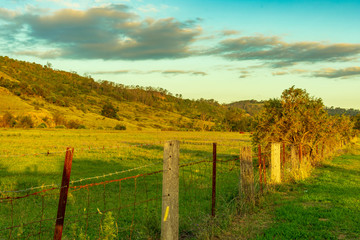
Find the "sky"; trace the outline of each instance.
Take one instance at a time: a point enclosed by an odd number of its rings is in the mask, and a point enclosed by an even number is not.
[[[228,0],[40,0],[0,0],[0,55],[44,65],[51,62],[53,68],[68,71],[74,71],[82,75],[90,76],[96,80],[106,80],[127,85],[161,87],[175,94],[181,94],[185,98],[196,99],[203,98],[225,103],[248,99],[263,100],[280,97],[283,90],[293,86],[305,89],[312,96],[322,99],[326,106],[360,109],[360,1],[332,1]]]

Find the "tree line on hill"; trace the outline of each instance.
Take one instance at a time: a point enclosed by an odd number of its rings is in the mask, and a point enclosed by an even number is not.
[[[90,76],[81,76],[74,72],[68,72],[52,69],[50,64],[43,66],[39,64],[15,60],[5,56],[0,58],[1,71],[13,79],[0,76],[0,86],[6,88],[19,97],[32,96],[36,96],[45,100],[49,103],[64,107],[74,106],[83,111],[95,111],[95,113],[100,114],[104,107],[104,102],[112,102],[116,101],[123,102],[135,102],[144,104],[150,107],[176,113],[188,118],[206,122],[213,122],[212,126],[205,125],[202,129],[194,124],[183,126],[181,122],[177,123],[179,128],[187,128],[199,130],[230,131],[250,131],[252,128],[252,117],[243,110],[238,108],[219,103],[212,99],[208,100],[203,98],[195,100],[183,99],[181,95],[177,94],[174,95],[166,90],[161,88],[134,86],[129,86],[104,80],[96,81]],[[88,106],[97,106],[96,110]]]

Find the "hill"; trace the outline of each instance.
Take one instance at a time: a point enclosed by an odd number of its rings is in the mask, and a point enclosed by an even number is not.
[[[166,90],[161,88],[133,86],[127,86],[109,81],[96,81],[90,76],[81,76],[76,73],[53,69],[50,64],[43,66],[39,64],[16,60],[5,56],[0,58],[0,79],[1,95],[0,116],[8,114],[7,118],[12,118],[18,123],[26,116],[30,116],[34,127],[42,124],[51,127],[66,125],[68,127],[107,128],[112,128],[119,124],[129,129],[195,130],[212,130],[247,131],[251,126],[251,118],[242,110],[236,107],[220,104],[212,99],[208,100],[204,99],[195,100],[183,99],[181,95],[174,95]],[[106,104],[113,106],[117,112],[116,116],[110,117],[103,116],[103,109]],[[5,125],[3,116],[3,127]]]
[[[237,108],[245,110],[249,115],[254,116],[258,114],[262,109],[264,102],[265,101],[249,100],[241,100],[243,101],[239,101],[228,104],[229,107]]]

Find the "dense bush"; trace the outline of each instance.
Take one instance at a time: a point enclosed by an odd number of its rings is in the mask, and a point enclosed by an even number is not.
[[[113,128],[116,130],[126,130],[126,126],[124,125],[118,124]]]
[[[111,118],[117,119],[118,118],[117,111],[118,113],[118,109],[113,106],[110,102],[106,102],[108,103],[105,103],[102,109],[101,114],[102,115],[106,117]]]
[[[20,116],[18,122],[16,126],[18,127],[25,128],[33,128],[34,126],[34,124],[31,117],[29,116],[22,116],[21,118]]]
[[[11,113],[7,112],[5,112],[2,119],[3,123],[2,125],[5,127],[13,127],[15,126],[17,122],[15,118]]]
[[[71,120],[66,123],[66,127],[69,129],[78,129],[81,125],[79,121],[73,120]]]
[[[38,125],[37,128],[47,128],[47,125],[44,123],[42,123]]]

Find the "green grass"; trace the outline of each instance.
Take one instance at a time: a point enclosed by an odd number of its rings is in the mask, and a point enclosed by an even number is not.
[[[233,133],[189,132],[132,132],[126,131],[42,129],[22,130],[0,130],[0,191],[23,189],[31,187],[51,184],[60,185],[66,146],[71,146],[75,148],[71,179],[76,180],[96,176],[100,178],[70,184],[73,186],[123,178],[128,176],[155,171],[162,169],[163,147],[164,141],[174,139],[181,141],[180,164],[197,161],[212,159],[212,142],[218,142],[218,159],[223,160],[232,159],[238,155],[240,145],[249,144],[249,135]],[[106,234],[114,230],[118,239],[131,238],[135,239],[158,238],[160,233],[161,207],[161,190],[162,172],[154,175],[112,183],[82,189],[78,191],[70,190],[68,201],[64,231],[64,239],[72,239],[85,234],[92,239],[101,238],[106,240]],[[203,163],[196,165],[180,168],[180,235],[189,239],[196,239],[208,234],[210,218],[211,194],[211,163]],[[35,223],[18,227],[13,230],[0,231],[0,238],[21,237],[48,239],[52,237],[57,208],[59,189],[46,193],[0,204],[0,227],[6,227],[19,225],[31,222]],[[218,163],[217,217],[211,226],[215,232],[230,222],[229,209],[235,205],[233,199],[237,196],[239,175],[238,162]],[[142,169],[106,177],[101,176],[110,173],[129,169],[150,164],[156,164]],[[21,196],[35,191],[16,193],[1,193],[0,197],[13,196]],[[43,153],[49,151],[51,155],[30,155],[37,153]],[[51,219],[40,224],[40,219]],[[148,143],[139,147],[138,143]],[[206,144],[198,146],[199,141]],[[28,156],[18,156],[26,153]],[[36,235],[40,230],[42,235]],[[150,199],[154,201],[145,202]]]
[[[359,150],[350,150],[355,154],[347,153],[328,161],[321,167],[314,170],[311,177],[303,181],[291,184],[286,184],[276,187],[275,191],[265,196],[256,212],[250,216],[240,217],[235,220],[232,226],[223,239],[360,239],[360,157]]]

